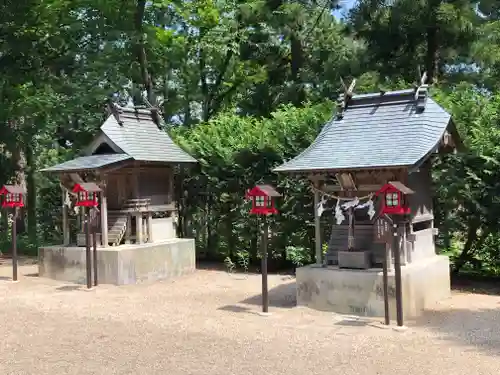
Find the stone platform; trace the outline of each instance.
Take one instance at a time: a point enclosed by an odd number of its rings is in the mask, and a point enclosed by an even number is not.
[[[380,317],[384,317],[383,281],[381,269],[354,270],[348,269],[340,269],[334,266],[322,267],[311,265],[296,269],[297,295],[297,304],[320,310],[353,315]],[[404,318],[417,317],[427,308],[451,295],[449,261],[448,257],[435,255],[402,267],[403,305]],[[393,269],[389,274],[390,315],[392,320],[396,318],[395,296],[395,280]]]
[[[146,281],[152,281],[174,277],[194,272],[195,268],[195,246],[194,239],[176,239],[138,245],[124,245],[97,249],[99,283],[119,285],[134,284]],[[61,245],[57,246],[39,248],[39,276],[64,281],[81,284],[86,284],[86,267],[85,262],[86,256],[84,247],[67,247]]]

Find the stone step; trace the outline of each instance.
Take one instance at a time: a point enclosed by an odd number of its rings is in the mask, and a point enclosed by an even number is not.
[[[126,218],[118,218],[120,219],[112,220],[108,221],[108,227],[111,224],[124,224],[128,221],[127,220]]]
[[[127,224],[127,216],[120,212],[113,212],[108,219],[108,241],[113,245],[119,245]]]
[[[108,215],[108,220],[110,219],[114,219],[123,217],[123,213],[119,213],[121,214],[113,215]]]

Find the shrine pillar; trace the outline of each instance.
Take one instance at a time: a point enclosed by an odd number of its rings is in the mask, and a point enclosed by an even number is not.
[[[151,243],[153,242],[153,226],[152,217],[152,213],[150,210],[147,215],[147,226],[148,242]]]
[[[143,234],[142,236],[143,230],[143,218],[142,213],[138,213],[136,216],[136,244],[142,244],[143,242]]]
[[[318,189],[320,185],[318,181],[313,184],[314,190],[313,188],[314,194],[314,203],[313,207],[314,213],[315,238],[315,265],[320,267],[323,263],[322,254],[321,231],[321,227],[320,222],[321,218],[318,211],[318,207],[320,202],[320,194]]]
[[[102,246],[104,247],[108,247],[108,216],[107,203],[106,188],[105,186],[102,186],[101,197],[101,234]]]
[[[69,225],[68,204],[68,193],[66,189],[61,185],[62,191],[62,219],[63,241],[63,245],[67,247],[70,243],[70,230]]]
[[[127,221],[125,235],[125,244],[130,244],[131,242],[131,234],[132,224],[131,215],[129,214],[127,214]]]

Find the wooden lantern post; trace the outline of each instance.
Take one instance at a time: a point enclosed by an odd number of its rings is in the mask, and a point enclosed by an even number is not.
[[[93,258],[93,262],[94,280],[94,286],[98,286],[98,278],[97,255],[97,237],[98,215],[97,217],[98,211],[99,211],[97,207],[91,207],[89,215],[90,213],[91,218],[90,219],[92,231]]]
[[[77,199],[76,206],[82,207],[85,219],[86,245],[86,274],[87,288],[92,289],[92,259],[90,247],[90,234],[92,229],[92,233],[94,245],[94,257],[93,261],[94,267],[94,283],[97,287],[97,251],[96,234],[94,222],[96,215],[98,203],[98,194],[102,191],[96,183],[82,183],[80,184],[76,184],[73,189],[73,193],[77,193]]]
[[[21,186],[13,185],[4,185],[0,190],[0,194],[3,198],[2,206],[6,209],[13,208],[12,235],[12,279],[15,283],[18,279],[18,270],[17,247],[17,225],[18,211],[20,207],[24,207],[24,196],[26,195],[26,191]]]
[[[402,280],[401,265],[401,254],[399,246],[398,229],[399,223],[405,223],[406,217],[410,214],[409,201],[408,196],[414,193],[413,191],[400,182],[395,181],[385,184],[376,194],[376,196],[382,196],[381,214],[388,218],[393,228],[393,239],[388,243],[392,242],[392,246],[394,257],[395,283],[396,295],[396,304],[397,324],[400,328],[404,325],[403,312]],[[388,293],[385,289],[383,293]],[[387,262],[387,255],[386,258],[385,262]]]
[[[274,198],[282,196],[271,186],[269,185],[257,185],[247,192],[246,197],[252,199],[252,207],[249,213],[263,216],[262,241],[261,240],[262,252],[261,257],[262,291],[262,311],[264,314],[268,314],[269,307],[268,286],[268,273],[267,275],[268,267],[267,263],[268,251],[267,246],[269,233],[267,217],[268,215],[277,214],[278,212],[275,206]]]

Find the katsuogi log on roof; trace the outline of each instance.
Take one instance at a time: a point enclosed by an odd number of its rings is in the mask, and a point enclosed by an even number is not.
[[[423,162],[433,152],[437,150],[445,137],[447,143],[459,144],[459,139],[449,114],[428,96],[426,87],[415,89],[357,95],[347,98],[344,109],[325,125],[313,143],[298,156],[275,169],[278,172],[298,172],[357,169],[411,167]]]

